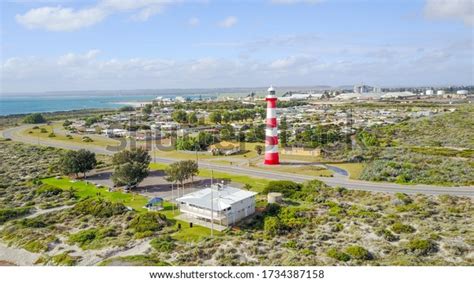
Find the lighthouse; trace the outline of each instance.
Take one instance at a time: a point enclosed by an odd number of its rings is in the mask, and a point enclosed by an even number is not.
[[[277,121],[276,114],[276,104],[277,98],[275,94],[275,90],[272,86],[268,90],[268,95],[266,96],[267,106],[266,126],[265,135],[266,135],[265,142],[265,154],[264,165],[275,165],[279,164],[278,141]]]

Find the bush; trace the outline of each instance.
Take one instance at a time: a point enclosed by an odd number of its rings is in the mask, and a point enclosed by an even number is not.
[[[102,218],[123,214],[127,212],[127,208],[123,204],[119,203],[113,203],[109,201],[98,199],[90,198],[77,203],[73,209],[73,212],[77,214],[88,215],[92,215],[98,217],[104,217]]]
[[[31,207],[22,207],[22,208],[2,209],[0,211],[0,224],[2,224],[10,220],[26,215],[30,213]]]
[[[94,228],[90,228],[92,229],[83,230],[69,236],[69,241],[72,243],[76,243],[80,246],[82,247],[89,244],[97,238],[98,238],[98,230]]]
[[[291,198],[294,194],[296,192],[301,190],[302,186],[301,184],[292,181],[282,180],[280,181],[270,181],[266,187],[265,187],[263,192],[266,194],[270,192],[278,192],[282,193],[284,197],[288,197]]]
[[[353,258],[360,260],[371,260],[372,258],[372,256],[369,251],[364,248],[360,246],[354,245],[355,246],[350,246],[345,249],[346,252]]]
[[[413,201],[407,194],[401,193],[396,193],[395,196],[405,204],[411,204]]]
[[[348,261],[352,258],[347,254],[343,252],[339,251],[335,248],[331,248],[326,252],[327,256],[335,259],[339,261],[347,262]]]
[[[393,233],[386,229],[381,229],[376,232],[377,235],[382,237],[386,240],[390,242],[393,242],[399,240],[399,237],[393,234]]]
[[[51,185],[46,184],[42,184],[39,188],[35,190],[35,194],[48,197],[55,196],[60,194],[64,191],[62,189]]]
[[[161,230],[161,229],[169,224],[165,216],[159,213],[153,212],[147,212],[145,213],[137,214],[131,221],[128,227],[134,229],[135,232],[143,232],[150,231],[152,232]]]
[[[82,141],[88,143],[89,142],[93,142],[93,140],[88,136],[83,136],[82,139]]]
[[[436,244],[432,241],[431,240],[419,239],[412,239],[407,243],[406,248],[409,252],[416,254],[418,256],[425,256],[431,253],[433,253],[437,252],[437,248]]]
[[[150,241],[150,245],[155,249],[158,251],[163,252],[169,252],[173,251],[176,245],[175,246],[174,240],[169,236],[163,236],[165,237],[154,238],[154,239]]]
[[[27,219],[22,219],[17,223],[23,227],[32,228],[43,228],[49,225],[37,217],[33,217],[35,218]]]
[[[50,138],[53,138],[57,136],[53,133],[51,133],[47,136]]]
[[[44,128],[41,128],[40,131],[40,133],[48,133],[48,130]]]
[[[268,203],[265,210],[265,215],[272,216],[277,216],[280,211],[280,205],[276,203]]]
[[[413,226],[403,224],[400,222],[395,222],[391,227],[392,231],[398,234],[405,233],[411,233],[415,232],[415,228],[411,227]]]
[[[54,256],[51,258],[51,262],[55,265],[68,266],[73,266],[77,264],[78,258],[76,257],[70,256],[68,252],[65,252]]]
[[[46,119],[39,113],[32,113],[34,114],[27,115],[23,120],[24,123],[31,124],[45,123],[46,121]]]
[[[264,221],[264,230],[267,235],[272,236],[278,235],[283,233],[285,229],[283,224],[278,217],[270,216],[268,217],[266,217]]]

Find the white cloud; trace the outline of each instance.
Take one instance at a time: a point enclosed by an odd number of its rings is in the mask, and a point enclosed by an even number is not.
[[[226,18],[218,23],[219,26],[223,28],[228,28],[232,27],[237,24],[238,20],[235,16],[230,16]]]
[[[323,0],[271,0],[270,2],[274,4],[283,4],[287,5],[296,4],[315,4],[325,1]]]
[[[106,17],[106,13],[102,9],[90,8],[79,10],[74,10],[69,8],[53,7],[45,7],[41,8],[33,9],[22,15],[17,15],[15,20],[29,29],[40,28],[52,31],[70,31],[93,25],[101,21]]]
[[[23,14],[16,15],[17,22],[30,29],[42,29],[52,31],[72,31],[91,26],[96,24],[102,21],[111,14],[127,12],[132,13],[131,17],[132,19],[144,21],[158,13],[162,12],[164,6],[180,2],[179,0],[174,1],[168,0],[102,0],[93,6],[79,9],[65,8],[60,6],[52,7],[44,7],[32,9]]]
[[[426,46],[422,51],[418,48],[382,47],[357,50],[335,57],[335,50],[318,50],[313,53],[293,53],[293,55],[270,55],[266,57],[229,58],[205,57],[192,59],[174,60],[158,58],[106,59],[99,50],[94,49],[80,53],[73,52],[51,58],[27,57],[6,58],[0,65],[0,83],[2,92],[30,92],[64,90],[95,90],[171,88],[201,88],[267,85],[277,81],[279,85],[312,85],[323,84],[336,85],[349,84],[363,81],[374,84],[391,86],[396,85],[462,84],[467,85],[474,85],[471,60],[474,54],[472,40],[464,40],[449,43],[444,46]],[[395,50],[396,54],[390,54]]]
[[[193,17],[189,19],[188,22],[189,25],[195,27],[193,26],[197,26],[201,23],[200,22],[199,18],[195,17]]]
[[[458,20],[462,21],[467,25],[474,26],[474,2],[471,0],[427,0],[425,5],[424,12],[427,17],[431,19],[447,19]]]

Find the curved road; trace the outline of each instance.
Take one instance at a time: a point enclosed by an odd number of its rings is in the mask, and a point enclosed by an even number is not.
[[[203,168],[229,173],[246,175],[254,177],[278,180],[292,180],[298,182],[303,182],[308,180],[317,179],[322,181],[331,186],[340,186],[348,189],[361,190],[375,192],[397,193],[398,192],[410,194],[415,194],[419,193],[423,194],[432,195],[449,194],[449,195],[474,197],[474,186],[452,187],[446,187],[430,185],[403,185],[391,183],[354,180],[342,176],[336,177],[315,177],[289,173],[275,172],[259,169],[208,163],[210,162],[199,161],[199,166]],[[96,153],[110,155],[115,153],[104,148],[88,144],[81,144],[67,143],[59,141],[39,139],[19,134],[29,125],[27,125],[7,129],[1,132],[4,138],[9,138],[13,140],[26,143],[43,145],[73,150],[84,148]],[[169,164],[176,161],[176,159],[156,157],[152,161]]]

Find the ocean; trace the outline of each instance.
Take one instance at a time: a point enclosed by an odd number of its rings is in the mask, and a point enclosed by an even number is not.
[[[71,95],[66,96],[56,95],[46,95],[30,94],[32,95],[10,96],[4,96],[0,95],[0,115],[2,116],[6,115],[31,113],[40,112],[49,112],[73,110],[97,108],[106,109],[121,108],[125,103],[136,102],[145,102],[150,101],[160,95],[155,94],[137,95],[116,95],[112,94],[102,95]],[[199,95],[181,95],[188,98],[195,99],[201,97],[206,99],[215,95]],[[164,95],[162,96],[166,97],[175,98],[177,95]]]

